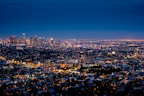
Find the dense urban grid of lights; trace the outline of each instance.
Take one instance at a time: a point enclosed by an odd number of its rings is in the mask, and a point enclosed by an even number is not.
[[[74,39],[68,40],[56,40],[52,38],[46,39],[43,37],[33,36],[35,37],[27,39],[23,32],[22,38],[18,38],[14,36],[9,36],[11,37],[7,40],[0,39],[0,83],[0,93],[4,95],[40,95],[63,96],[77,96],[82,95],[87,96],[92,95],[90,96],[94,96],[125,95],[130,96],[135,94],[142,96],[144,87],[144,79],[143,81],[144,75],[144,40],[78,40]]]

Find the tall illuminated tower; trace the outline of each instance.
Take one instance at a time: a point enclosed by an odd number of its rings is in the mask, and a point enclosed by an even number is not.
[[[20,41],[18,42],[20,42],[20,46],[25,46],[26,44],[26,40],[25,33],[23,33],[21,39],[20,37]]]
[[[25,41],[26,38],[25,33],[23,33],[22,36],[22,37]]]
[[[53,44],[54,40],[51,36],[50,40],[50,44]]]

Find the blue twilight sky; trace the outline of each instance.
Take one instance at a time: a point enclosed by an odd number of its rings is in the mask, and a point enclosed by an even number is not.
[[[11,35],[21,36],[22,33],[26,33],[26,37],[31,37],[35,35],[47,37],[53,37],[59,39],[75,38],[88,39],[125,39],[129,38],[134,39],[144,39],[144,0],[0,0],[0,38],[3,38],[8,37]]]

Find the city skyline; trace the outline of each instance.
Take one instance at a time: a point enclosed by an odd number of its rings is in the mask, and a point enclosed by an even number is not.
[[[44,0],[34,0],[36,1],[30,0],[1,0],[0,3],[0,7],[1,11],[0,16],[0,38],[7,38],[12,35],[14,35],[20,37],[22,33],[26,33],[28,35],[27,36],[31,37],[35,35],[42,36],[47,37],[45,38],[52,37],[58,39],[74,39],[72,38],[81,39],[143,39],[144,37],[144,15],[143,11],[144,7],[144,1],[142,0],[116,0],[118,1],[110,0],[112,1],[100,0],[72,0],[68,1],[62,0],[48,0],[50,1]]]
[[[19,39],[19,40],[23,38],[25,38],[25,40],[28,40],[36,38],[39,39],[48,40],[53,39],[57,41],[62,40],[73,40],[71,41],[79,40],[83,40],[81,41],[85,40],[92,41],[90,40],[94,41],[92,40],[97,41],[97,40],[100,41],[108,41],[106,40],[111,41],[143,41],[144,39],[142,38],[143,39],[139,38],[109,38],[111,39],[107,38],[100,39],[98,38],[55,38],[51,36],[47,36],[37,35],[29,36],[29,35],[25,33],[22,33],[18,35],[12,35],[12,34],[6,37],[0,37],[0,40],[10,40],[11,36],[13,38]]]

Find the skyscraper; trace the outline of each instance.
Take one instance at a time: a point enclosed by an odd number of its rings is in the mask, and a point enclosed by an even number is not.
[[[22,37],[25,41],[26,38],[25,33],[23,33],[22,36]]]
[[[33,45],[33,38],[30,38],[29,41],[28,45],[30,46],[28,47],[32,47]]]
[[[25,46],[26,44],[26,40],[25,33],[23,33],[22,36],[19,41],[21,46]]]
[[[10,38],[10,46],[16,46],[17,43],[18,45],[18,38],[14,36],[10,36],[9,40]]]
[[[53,44],[54,42],[54,40],[51,36],[50,40],[50,44]]]
[[[33,39],[33,47],[37,47],[37,45],[38,37],[36,35]]]

